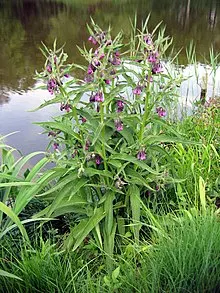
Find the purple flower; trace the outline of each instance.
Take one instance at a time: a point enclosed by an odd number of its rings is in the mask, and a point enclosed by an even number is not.
[[[90,101],[91,102],[95,102],[95,95],[91,95],[90,98],[89,102]]]
[[[153,66],[152,70],[152,74],[155,74],[163,72],[163,69],[161,63],[155,63]]]
[[[99,50],[97,48],[94,53],[95,56],[97,57],[99,54]]]
[[[56,137],[57,133],[53,131],[49,131],[48,136]]]
[[[100,165],[102,161],[102,160],[101,156],[97,155],[96,158],[95,163],[96,161],[96,165]]]
[[[107,32],[103,31],[100,33],[96,33],[95,37],[97,41],[98,39],[100,42],[104,42],[106,37],[106,33]]]
[[[117,131],[122,131],[123,129],[123,122],[119,119],[117,119],[114,121],[115,125]]]
[[[50,73],[52,72],[52,67],[49,63],[46,67],[47,72]]]
[[[108,46],[112,44],[112,40],[109,39],[108,41],[107,39],[105,43],[107,47]]]
[[[133,88],[133,94],[137,95],[141,95],[141,94],[143,90],[143,86],[138,85],[134,90]]]
[[[94,101],[97,102],[103,102],[104,100],[103,93],[100,91],[98,92],[94,95]]]
[[[124,109],[124,102],[121,100],[117,100],[116,105],[117,103],[117,112],[119,113],[123,111]]]
[[[151,35],[145,35],[144,38],[143,38],[147,45],[152,45],[153,43]]]
[[[86,75],[84,79],[84,80],[86,83],[90,83],[94,81],[94,77],[93,74],[89,74],[91,75]]]
[[[146,160],[146,153],[144,149],[142,150],[140,150],[137,155],[137,159],[140,160]]]
[[[114,75],[118,72],[114,69],[113,69],[110,71],[110,75]]]
[[[73,153],[72,154],[72,158],[76,158],[75,157],[78,153],[79,152],[75,149]]]
[[[58,150],[59,144],[58,143],[54,143],[53,146],[54,150]]]
[[[89,64],[87,72],[88,75],[92,75],[96,70],[96,68],[92,63],[90,64]]]
[[[91,36],[88,38],[88,42],[89,40],[92,44],[96,45],[97,43],[97,39],[96,41],[95,37]]]
[[[149,197],[151,194],[150,190],[147,190],[145,194],[146,197]]]
[[[71,76],[67,73],[63,75],[65,76],[63,77],[69,78]]]
[[[87,119],[85,117],[81,117],[81,119],[82,123],[86,123]]]
[[[89,140],[86,140],[85,147],[86,152],[88,149],[89,151],[90,144],[91,144]]]
[[[55,79],[50,79],[47,84],[47,88],[50,93],[53,94],[54,92],[57,88],[57,83]]]
[[[166,110],[161,107],[156,108],[156,111],[159,117],[165,117],[166,115]]]
[[[71,108],[71,105],[67,103],[68,104],[63,104],[61,103],[60,109],[61,111],[66,110],[68,112],[70,112]]]
[[[150,79],[148,75],[146,75],[146,78],[147,82],[153,82],[153,77],[151,76],[150,75]]]
[[[120,58],[119,58],[115,56],[113,59],[112,63],[111,61],[112,65],[116,65],[117,66],[121,64],[121,62]]]
[[[154,52],[150,53],[150,54],[148,58],[148,60],[150,63],[154,63],[158,61],[158,56],[159,56],[158,52]]]
[[[105,56],[104,52],[103,54],[102,52],[99,56],[99,60],[102,60]]]
[[[93,60],[95,67],[98,67],[102,64],[98,61],[100,60],[95,59]]]
[[[108,85],[112,84],[111,83],[110,79],[104,79],[105,83]]]

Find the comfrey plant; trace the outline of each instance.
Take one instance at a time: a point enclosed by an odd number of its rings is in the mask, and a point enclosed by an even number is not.
[[[86,66],[75,65],[64,65],[67,57],[62,48],[58,50],[48,50],[45,46],[43,51],[46,57],[45,70],[37,76],[46,81],[48,91],[53,95],[51,100],[41,106],[60,102],[61,115],[50,122],[40,123],[47,131],[54,149],[51,154],[51,158],[57,164],[53,171],[60,175],[54,187],[40,195],[50,200],[51,204],[40,214],[54,217],[66,213],[76,213],[76,222],[64,244],[69,248],[76,249],[88,236],[93,238],[99,247],[109,255],[113,254],[116,234],[123,236],[128,232],[132,235],[135,241],[139,242],[141,207],[150,192],[156,192],[165,188],[166,184],[172,181],[169,174],[169,168],[163,159],[167,154],[165,150],[165,142],[175,141],[178,135],[171,128],[165,117],[167,113],[166,105],[175,98],[176,87],[180,80],[175,79],[167,72],[165,63],[162,57],[171,42],[164,34],[163,29],[155,35],[156,29],[151,35],[147,31],[147,21],[143,26],[143,30],[139,31],[134,27],[129,45],[123,45],[121,32],[113,39],[110,33],[110,29],[104,31],[92,21],[92,25],[88,27],[90,35],[88,40],[91,44],[90,50],[78,48],[87,62]],[[80,78],[68,76],[70,68],[76,68],[75,72],[81,71]]]

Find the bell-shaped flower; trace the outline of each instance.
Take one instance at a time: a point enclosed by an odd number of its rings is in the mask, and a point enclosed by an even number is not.
[[[119,113],[123,111],[124,109],[124,102],[121,100],[117,100],[116,104],[117,106],[117,110],[115,110]]]
[[[153,65],[152,70],[152,74],[157,74],[163,72],[163,68],[161,64],[162,63],[156,63],[154,64]]]
[[[123,129],[123,122],[119,119],[117,119],[113,122],[115,123],[115,127],[117,131],[122,131]]]
[[[139,151],[137,155],[137,159],[143,161],[141,160],[146,160],[146,153],[144,149],[143,149]]]
[[[165,109],[161,107],[157,107],[159,108],[156,108],[156,111],[159,117],[165,117],[166,115],[167,114]]]
[[[143,86],[139,85],[134,89],[133,90],[133,94],[137,95],[141,95],[141,94],[143,90]]]

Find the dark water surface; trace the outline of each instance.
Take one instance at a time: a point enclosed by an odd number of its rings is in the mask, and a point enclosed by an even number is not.
[[[83,42],[87,41],[88,36],[85,24],[90,22],[90,15],[101,27],[106,28],[110,23],[113,29],[113,34],[121,30],[128,34],[129,30],[129,17],[133,18],[136,11],[140,23],[151,12],[150,26],[153,27],[162,20],[166,27],[167,34],[174,37],[174,43],[177,48],[185,47],[192,39],[196,44],[198,54],[207,55],[211,44],[216,52],[220,51],[220,0],[214,0],[56,0],[0,0],[0,134],[5,134],[15,131],[20,131],[20,133],[9,137],[8,142],[26,154],[35,150],[44,150],[47,144],[46,138],[38,133],[42,132],[39,127],[32,125],[32,121],[46,121],[57,111],[52,107],[32,114],[26,111],[38,106],[49,95],[45,92],[31,90],[35,83],[33,77],[34,71],[42,68],[44,60],[39,50],[41,40],[50,47],[56,37],[59,45],[66,43],[65,49],[69,56],[69,61],[81,62],[80,54],[76,48],[76,44],[81,46]]]

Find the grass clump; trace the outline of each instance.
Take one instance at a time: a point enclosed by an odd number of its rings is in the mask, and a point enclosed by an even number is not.
[[[210,214],[201,216],[186,216],[172,219],[168,225],[166,218],[164,221],[166,234],[158,234],[158,239],[156,244],[152,245],[142,262],[142,267],[140,270],[141,284],[139,287],[140,292],[213,292],[219,292],[220,288],[220,281],[219,277],[220,269],[220,239],[218,236],[220,232],[220,226],[219,217]]]

